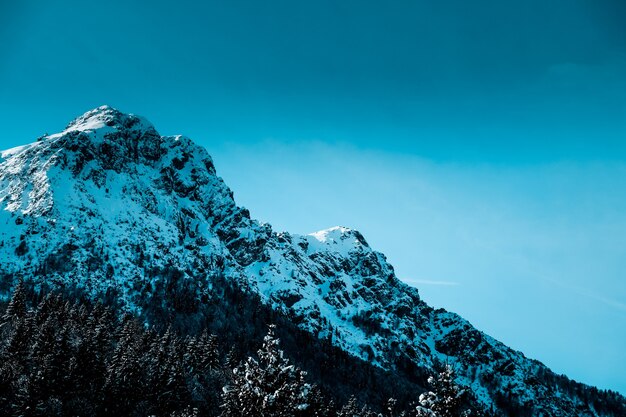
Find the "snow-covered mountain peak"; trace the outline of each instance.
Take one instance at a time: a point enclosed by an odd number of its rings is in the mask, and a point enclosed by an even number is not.
[[[145,118],[132,114],[125,114],[114,108],[107,105],[104,105],[87,112],[71,121],[66,128],[64,132],[79,131],[93,131],[101,129],[110,130],[118,130],[124,128],[134,128],[134,130],[154,130],[154,126]]]
[[[356,250],[369,249],[369,245],[360,232],[343,226],[337,226],[315,232],[307,235],[309,243],[309,249],[312,251],[328,250],[346,255],[351,252]]]
[[[322,230],[309,234],[314,237],[321,242],[333,241],[340,240],[344,239],[346,235],[348,235],[353,231],[347,227],[341,226],[335,226],[330,228]]]

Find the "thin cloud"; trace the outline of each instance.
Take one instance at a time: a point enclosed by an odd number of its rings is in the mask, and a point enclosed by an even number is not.
[[[461,284],[459,282],[447,281],[436,280],[416,279],[405,279],[404,282],[411,284],[433,285],[446,286],[457,286]]]
[[[619,310],[626,312],[626,304],[622,302],[616,300],[596,293],[592,291],[582,287],[574,285],[569,284],[553,278],[544,276],[543,279],[553,284],[561,287],[571,291],[576,294],[589,298]]]

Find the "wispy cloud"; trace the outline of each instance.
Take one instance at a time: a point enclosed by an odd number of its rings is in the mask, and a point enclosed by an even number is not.
[[[417,284],[426,285],[451,286],[457,286],[461,284],[459,282],[447,281],[438,280],[418,279],[403,279],[403,281],[409,284],[413,285]]]
[[[594,300],[619,310],[626,312],[626,303],[599,294],[586,288],[576,285],[569,284],[553,278],[543,276],[542,278],[547,281],[553,284],[568,290],[574,293]]]
[[[626,304],[622,302],[609,298],[603,296],[588,292],[583,292],[579,291],[579,294],[596,300],[608,305],[626,312]]]

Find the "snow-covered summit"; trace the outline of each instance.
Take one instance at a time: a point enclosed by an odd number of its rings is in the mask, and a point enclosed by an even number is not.
[[[209,153],[184,136],[161,136],[146,119],[105,106],[90,111],[71,122],[63,132],[48,136],[39,141],[1,153],[0,166],[0,296],[6,296],[13,280],[21,276],[41,287],[77,288],[93,297],[114,297],[129,309],[139,311],[167,297],[176,297],[167,286],[173,282],[193,295],[195,308],[205,302],[220,302],[220,296],[212,293],[212,281],[223,276],[258,294],[269,305],[288,314],[299,327],[355,355],[387,369],[428,369],[439,359],[458,365],[463,382],[471,386],[485,405],[494,404],[492,384],[497,374],[498,384],[523,401],[536,401],[553,394],[550,387],[526,383],[545,368],[475,329],[458,315],[429,307],[420,298],[417,290],[399,281],[384,255],[372,249],[358,231],[339,226],[304,236],[274,232],[269,224],[262,224],[251,218],[248,210],[236,204],[232,192],[217,175]]]
[[[94,130],[101,129],[107,127],[114,128],[129,127],[134,126],[140,130],[154,130],[154,126],[145,118],[132,114],[125,114],[108,105],[104,105],[87,112],[71,121],[66,128],[64,132]]]
[[[358,250],[369,249],[369,246],[360,232],[341,226],[337,226],[315,232],[306,236],[314,239],[308,239],[311,251],[331,251],[345,255],[353,251]]]

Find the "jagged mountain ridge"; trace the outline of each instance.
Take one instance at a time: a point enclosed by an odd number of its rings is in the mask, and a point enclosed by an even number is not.
[[[549,415],[568,415],[576,408],[578,415],[598,415],[574,395],[566,395],[553,386],[536,382],[539,375],[549,372],[541,363],[531,360],[472,327],[466,320],[450,312],[432,309],[421,300],[417,290],[399,281],[383,255],[373,250],[359,232],[340,226],[305,236],[273,231],[270,225],[251,220],[249,212],[235,203],[232,192],[217,175],[210,154],[184,136],[161,136],[147,120],[103,105],[72,121],[62,133],[41,137],[37,142],[0,153],[0,272],[4,277],[4,295],[17,275],[35,282],[58,287],[76,286],[95,296],[112,292],[131,310],[140,311],[163,276],[174,274],[186,283],[201,300],[211,297],[211,276],[217,271],[258,293],[266,303],[293,316],[299,327],[331,342],[356,356],[391,370],[402,359],[430,368],[438,359],[456,363],[462,384],[469,385],[485,407],[497,406],[494,392],[505,392],[521,404],[531,404]]]

